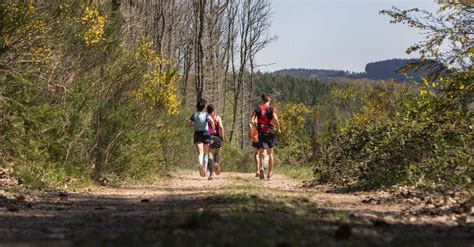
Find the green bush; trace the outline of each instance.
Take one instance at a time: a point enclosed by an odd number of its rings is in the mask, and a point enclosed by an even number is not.
[[[339,131],[324,138],[321,142],[321,148],[315,166],[315,178],[314,183],[327,183],[356,186],[368,189],[404,184],[435,187],[440,186],[448,188],[460,188],[470,184],[473,177],[472,145],[474,144],[472,129],[472,111],[459,106],[458,101],[440,94],[430,93],[421,90],[419,95],[414,93],[400,94],[395,90],[376,88],[370,91],[358,113],[354,114],[348,124],[343,124],[344,131]]]
[[[189,136],[184,126],[188,113],[178,113],[174,83],[178,77],[171,61],[163,60],[153,49],[152,43],[143,38],[135,48],[123,43],[122,22],[121,17],[112,11],[108,5],[93,5],[70,0],[54,3],[32,3],[8,1],[0,4],[0,15],[2,26],[0,53],[1,118],[2,159],[0,166],[12,168],[15,175],[21,178],[28,184],[38,187],[51,186],[56,187],[71,184],[79,185],[94,182],[117,184],[151,180],[178,165],[189,163],[191,150],[180,144]]]
[[[231,144],[225,143],[222,148],[222,159],[221,157],[222,169],[223,171],[242,172],[255,172],[255,168],[254,161],[251,155],[245,152],[241,149]]]

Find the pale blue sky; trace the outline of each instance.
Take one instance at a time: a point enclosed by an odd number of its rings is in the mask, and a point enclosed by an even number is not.
[[[263,71],[272,71],[285,68],[303,68],[336,69],[355,71],[363,71],[367,63],[377,61],[394,58],[406,58],[415,56],[408,56],[405,52],[406,48],[420,40],[422,36],[415,30],[401,24],[389,24],[390,18],[384,15],[379,15],[379,11],[396,6],[403,9],[415,7],[432,11],[437,11],[437,5],[434,0],[271,0],[273,13],[271,31],[271,35],[278,35],[278,40],[267,46],[257,57],[258,64],[276,64],[258,68]]]

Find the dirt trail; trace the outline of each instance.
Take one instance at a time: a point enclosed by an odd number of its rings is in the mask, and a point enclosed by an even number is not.
[[[333,246],[340,244],[337,233],[342,225],[350,225],[349,238],[343,235],[342,239],[348,239],[356,245],[361,243],[380,244],[402,243],[405,231],[420,231],[420,234],[409,234],[410,238],[430,240],[449,245],[452,240],[461,245],[471,246],[474,242],[474,230],[471,226],[458,226],[454,220],[446,217],[413,216],[409,217],[403,215],[403,210],[411,205],[396,203],[386,203],[382,204],[362,203],[371,193],[346,194],[338,193],[327,193],[323,188],[309,189],[303,188],[299,182],[277,173],[271,181],[260,181],[251,174],[237,173],[223,173],[211,181],[197,176],[197,172],[181,172],[173,177],[157,185],[122,188],[97,188],[75,192],[45,192],[37,194],[32,200],[22,198],[10,199],[0,196],[0,246],[23,244],[62,245],[101,245],[105,243],[120,244],[127,243],[140,244],[165,243],[171,246],[180,246],[184,244],[199,245],[206,243],[210,245],[245,245],[247,240],[251,243],[262,241],[263,245],[271,246],[283,243],[290,246],[295,243],[306,245],[331,242]],[[268,235],[270,239],[264,239],[238,227],[239,223],[244,227],[254,224],[258,227],[276,227],[259,234]],[[209,242],[198,237],[199,233],[214,232],[220,237]],[[311,233],[320,233],[319,237],[312,237]],[[291,241],[285,238],[285,234],[293,237]],[[289,223],[289,230],[284,230]]]
[[[391,200],[392,194],[383,191],[373,192],[360,192],[348,193],[336,192],[331,188],[324,186],[313,188],[304,188],[301,183],[282,175],[276,175],[274,180],[263,183],[268,188],[297,193],[303,193],[309,196],[318,208],[328,208],[347,211],[351,213],[351,216],[362,218],[366,220],[374,220],[376,216],[378,220],[382,220],[392,224],[399,223],[426,224],[435,224],[451,226],[457,226],[459,220],[454,214],[448,215],[420,214],[409,214],[406,212],[416,210],[422,208],[425,203],[414,200]],[[470,224],[474,223],[474,215],[471,213],[465,221]]]

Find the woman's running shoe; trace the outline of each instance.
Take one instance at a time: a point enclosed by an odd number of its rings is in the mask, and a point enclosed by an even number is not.
[[[269,181],[272,177],[272,172],[268,172],[267,177],[267,178]]]
[[[205,175],[204,166],[200,164],[198,167],[200,176],[203,177],[207,176]]]
[[[260,174],[259,177],[261,180],[265,179],[264,170],[260,170]]]

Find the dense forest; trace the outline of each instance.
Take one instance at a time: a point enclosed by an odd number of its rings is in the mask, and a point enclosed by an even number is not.
[[[337,78],[358,79],[381,80],[394,80],[398,82],[417,81],[419,82],[423,76],[428,72],[426,68],[416,70],[418,71],[409,70],[403,71],[402,68],[406,68],[407,65],[420,63],[420,60],[416,59],[392,59],[376,62],[368,63],[365,68],[365,72],[354,72],[339,70],[306,69],[286,69],[275,71],[274,74],[281,75],[288,75],[308,79],[316,79],[324,82]]]

